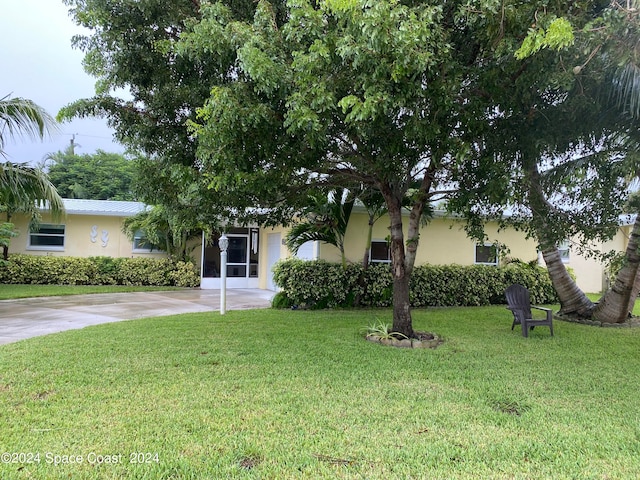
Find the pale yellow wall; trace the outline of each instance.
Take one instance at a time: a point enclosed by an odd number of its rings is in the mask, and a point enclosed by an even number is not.
[[[187,254],[193,261],[199,271],[200,271],[202,262],[202,241],[203,237],[200,232],[200,235],[188,241],[186,249]]]
[[[595,259],[578,253],[577,248],[573,247],[570,251],[569,258],[565,265],[573,270],[573,272],[576,276],[576,282],[582,290],[588,293],[599,293],[608,286],[607,284],[606,265]],[[592,248],[601,252],[606,253],[611,251],[624,252],[628,239],[628,235],[629,227],[621,227],[612,240],[602,243],[593,244]]]
[[[134,253],[132,243],[121,230],[123,219],[119,217],[92,215],[67,215],[58,222],[53,222],[46,213],[42,219],[42,223],[59,223],[65,225],[65,246],[63,251],[51,250],[28,249],[28,243],[29,231],[27,218],[16,216],[11,220],[15,225],[19,235],[11,240],[10,253],[24,253],[32,255],[71,256],[83,257],[96,256],[123,257],[165,257],[165,253]],[[95,242],[92,242],[92,229],[95,225],[96,230]],[[108,232],[107,241],[103,243],[103,231]]]
[[[449,264],[472,265],[475,260],[475,241],[468,238],[461,222],[443,218],[434,218],[431,222],[421,229],[420,240],[415,264]],[[524,235],[513,230],[499,232],[496,224],[488,224],[485,229],[491,243],[498,241],[508,246],[510,250],[509,256],[528,262],[537,258],[535,241],[524,239]],[[348,261],[360,263],[366,247],[368,230],[368,217],[364,213],[354,212],[351,217],[345,240],[345,250]],[[385,240],[389,234],[389,216],[384,216],[373,225],[372,240]],[[338,249],[330,245],[321,244],[320,257],[329,261],[339,261],[340,257]],[[407,220],[404,224],[405,237],[407,234]]]
[[[433,264],[449,264],[472,265],[475,260],[475,241],[468,238],[461,222],[438,217],[421,229],[420,241],[416,259],[416,265],[428,263]],[[506,256],[526,262],[537,261],[537,246],[534,240],[525,238],[524,233],[509,228],[499,231],[497,223],[489,223],[484,227],[488,238],[488,243],[498,242],[509,248]],[[603,287],[605,266],[595,259],[582,256],[572,250],[567,266],[574,270],[578,286],[585,292],[600,292]],[[351,217],[345,240],[345,250],[348,261],[357,263],[361,262],[367,240],[368,219],[365,213],[354,212]],[[612,241],[597,246],[604,252],[612,250],[624,251],[628,239],[629,227],[623,227]],[[373,230],[372,240],[385,240],[389,233],[389,219],[386,215],[375,223]],[[334,262],[341,261],[338,249],[330,245],[320,244],[320,258]],[[404,227],[405,237],[407,233],[407,218],[405,218]]]

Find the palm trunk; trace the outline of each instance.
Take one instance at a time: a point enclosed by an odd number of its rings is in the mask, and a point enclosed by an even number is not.
[[[628,307],[628,311],[632,313],[635,307],[635,304],[639,294],[640,294],[640,269],[639,267],[638,273],[635,280],[634,285],[630,299],[630,301]]]
[[[595,306],[593,303],[576,284],[569,274],[562,260],[559,252],[556,246],[542,249],[542,254],[546,264],[548,272],[555,290],[559,298],[561,307],[559,313],[562,314],[572,314],[587,318],[590,317]]]
[[[626,261],[625,264],[618,274],[612,288],[605,293],[595,310],[593,315],[593,319],[604,323],[622,323],[628,320],[630,312],[629,306],[634,298],[633,292],[640,268],[640,254],[638,251],[640,244],[640,215],[637,215],[630,237],[625,254]]]
[[[374,223],[374,219],[372,215],[369,215],[368,230],[366,247],[364,252],[363,261],[362,265],[364,270],[368,270],[370,253],[373,227]]]
[[[549,237],[548,232],[547,218],[554,209],[547,200],[542,189],[537,164],[534,160],[526,167],[527,173],[529,207],[533,215],[533,224],[552,283],[561,304],[560,314],[573,314],[585,317],[590,317],[594,307],[593,303],[577,285],[568,272],[561,258],[556,245],[556,239]]]
[[[345,255],[344,244],[342,243],[339,244],[339,248],[341,255],[341,260],[342,268],[346,270],[347,266],[346,256]]]
[[[9,253],[9,246],[7,245],[3,245],[2,250],[2,257],[4,261],[8,261]],[[6,222],[9,223],[11,222],[11,213],[8,209],[6,212]]]

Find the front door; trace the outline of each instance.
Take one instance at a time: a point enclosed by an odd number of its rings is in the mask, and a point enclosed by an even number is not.
[[[276,262],[280,260],[281,248],[281,233],[272,233],[267,235],[267,288],[272,291],[277,291],[277,288],[273,281],[273,274],[272,269]]]
[[[229,240],[229,245],[227,249],[227,288],[258,288],[258,253],[259,237],[257,228],[232,228],[226,234]],[[201,288],[206,289],[221,289],[220,279],[221,257],[218,243],[220,235],[216,233],[203,249]]]

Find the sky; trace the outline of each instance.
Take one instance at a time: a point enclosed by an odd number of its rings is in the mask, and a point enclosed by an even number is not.
[[[60,108],[76,100],[94,96],[95,79],[84,72],[82,65],[83,53],[71,47],[71,37],[76,34],[84,34],[88,32],[75,24],[68,13],[68,7],[59,0],[3,0],[0,12],[0,98],[7,96],[28,98],[42,107],[51,115],[55,117]],[[109,152],[124,153],[124,147],[113,140],[113,132],[102,119],[77,119],[60,125],[59,133],[44,141],[27,138],[7,140],[5,146],[6,159],[13,162],[27,162],[35,165],[41,162],[45,156],[67,148],[73,138],[76,154],[91,154],[99,149]]]

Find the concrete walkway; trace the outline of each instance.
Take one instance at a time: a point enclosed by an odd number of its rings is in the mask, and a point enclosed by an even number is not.
[[[42,335],[99,324],[140,318],[197,312],[220,312],[220,291],[194,289],[163,292],[145,292],[62,296],[0,301],[0,345]],[[262,308],[268,307],[275,292],[265,290],[227,289],[227,310]]]

